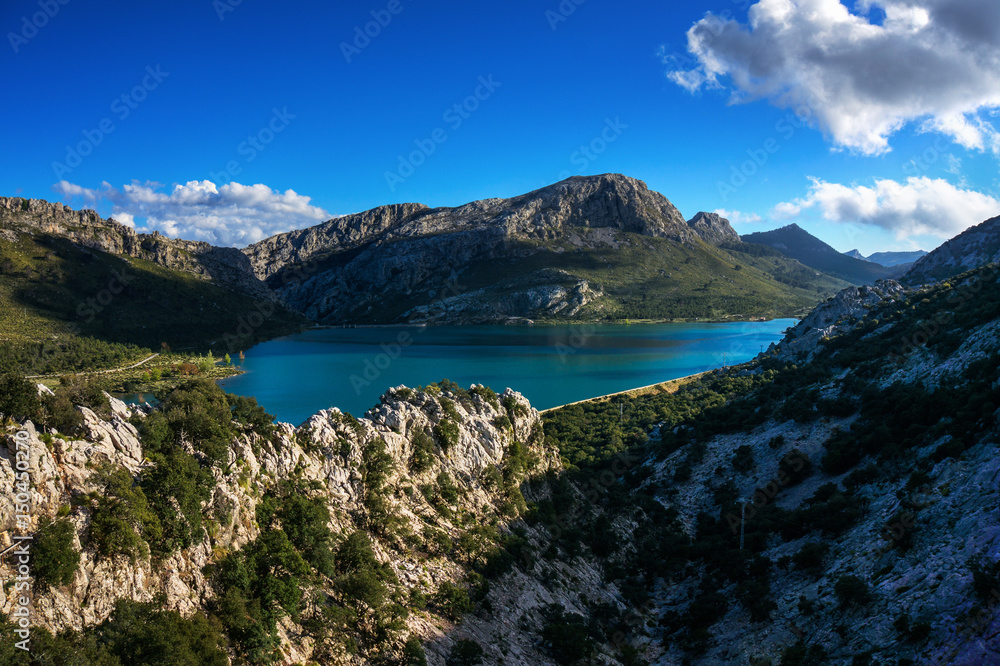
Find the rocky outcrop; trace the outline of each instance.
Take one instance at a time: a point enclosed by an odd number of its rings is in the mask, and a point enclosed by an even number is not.
[[[75,547],[83,552],[73,583],[35,592],[33,622],[54,631],[86,628],[106,619],[119,599],[142,601],[164,598],[164,607],[186,615],[205,608],[215,593],[206,573],[222,554],[241,548],[260,534],[255,512],[265,489],[291,477],[309,483],[328,502],[335,534],[350,534],[367,514],[363,477],[366,448],[374,442],[384,443],[391,465],[383,496],[391,514],[401,520],[400,532],[419,535],[431,527],[456,540],[470,526],[496,520],[509,496],[495,481],[517,442],[524,443],[535,476],[560,470],[558,454],[545,446],[538,412],[519,394],[509,389],[498,396],[486,391],[413,390],[399,386],[383,395],[381,403],[358,420],[334,408],[317,413],[298,428],[279,423],[275,436],[266,440],[251,431],[233,441],[226,461],[212,469],[215,484],[203,510],[208,527],[200,541],[160,562],[100,556],[87,541],[91,510],[86,494],[96,490],[92,475],[104,465],[123,467],[136,476],[147,466],[128,408],[113,399],[113,415],[106,422],[84,408],[86,437],[79,440],[38,432],[30,422],[6,430],[0,437],[0,546],[9,545],[17,529],[14,519],[14,431],[26,430],[31,454],[32,492],[31,531],[44,519],[64,514],[77,529]],[[572,610],[586,602],[623,606],[615,587],[604,582],[597,564],[580,559],[571,567],[561,564],[557,574],[542,562],[526,562],[489,586],[494,613],[471,614],[459,626],[425,609],[410,615],[406,627],[427,645],[429,662],[442,665],[456,639],[476,638],[495,662],[513,653],[521,663],[551,664],[530,632],[519,631],[518,624],[538,615],[548,603],[562,603]],[[405,594],[416,591],[429,596],[444,582],[461,581],[465,566],[450,552],[432,557],[372,534],[376,555],[392,569]],[[413,472],[414,440],[447,420],[458,427],[447,450],[436,449],[428,467]],[[281,633],[286,665],[312,660],[312,642],[297,639],[302,630],[285,618]],[[433,486],[444,474],[455,481],[460,497],[454,510],[439,513],[421,489]],[[523,531],[529,542],[544,547],[544,526]],[[15,598],[0,590],[0,612],[10,613]],[[506,635],[503,648],[490,638],[499,630]],[[0,576],[8,580],[10,562],[0,564]],[[368,663],[345,657],[343,663]]]
[[[780,360],[799,362],[811,360],[823,339],[848,332],[854,328],[872,308],[886,300],[894,300],[905,296],[907,290],[895,280],[880,280],[873,286],[851,287],[843,290],[832,298],[816,307],[813,311],[788,332],[781,342],[770,346],[766,354],[775,354]]]
[[[700,212],[687,223],[702,239],[711,244],[718,245],[725,243],[741,243],[740,235],[733,229],[728,219],[722,217],[715,213]]]
[[[917,260],[913,267],[901,278],[901,282],[908,285],[919,285],[940,281],[986,264],[1000,262],[1000,217],[996,217],[975,226],[947,242],[929,254]]]
[[[41,233],[64,237],[81,246],[123,257],[131,257],[146,260],[169,269],[187,273],[259,299],[273,300],[274,296],[256,276],[249,260],[242,252],[234,248],[221,248],[202,242],[168,238],[157,233],[141,234],[111,218],[103,219],[93,210],[75,211],[60,203],[14,197],[0,197],[0,227],[9,235],[18,232]]]

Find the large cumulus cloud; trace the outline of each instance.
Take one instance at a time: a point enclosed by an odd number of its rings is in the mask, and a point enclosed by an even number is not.
[[[957,187],[944,180],[924,177],[915,177],[903,182],[881,179],[875,180],[873,185],[847,185],[814,179],[808,194],[802,198],[780,204],[771,212],[774,219],[795,219],[809,209],[817,209],[825,220],[840,223],[857,223],[874,226],[893,233],[899,238],[924,235],[947,239],[959,234],[968,228],[1000,214],[1000,200],[979,192]]]
[[[675,65],[667,74],[675,82],[693,92],[703,88],[729,88],[732,102],[765,99],[782,108],[808,107],[817,124],[837,146],[872,155],[889,151],[889,136],[910,122],[922,130],[942,132],[967,149],[1000,151],[1000,136],[991,120],[1000,106],[1000,3],[995,0],[857,0],[851,9],[839,0],[761,0],[750,7],[747,25],[736,21],[728,13],[708,15],[688,30],[688,48],[696,63],[693,68],[679,69]]]

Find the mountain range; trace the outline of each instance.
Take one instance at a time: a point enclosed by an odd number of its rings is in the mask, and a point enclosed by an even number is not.
[[[841,253],[795,224],[792,224],[782,228],[765,232],[759,232],[742,236],[742,240],[747,243],[766,245],[777,249],[787,256],[795,259],[807,266],[839,278],[855,285],[870,284],[879,279],[898,275],[900,271],[893,271],[885,267]]]
[[[904,266],[909,266],[928,253],[928,252],[921,250],[909,252],[879,252],[866,257],[856,249],[845,253],[846,255],[857,259],[874,263],[887,267]]]
[[[257,340],[313,322],[328,325],[416,322],[441,323],[755,317],[799,314],[848,284],[778,253],[744,244],[726,219],[704,212],[687,221],[665,197],[622,175],[573,178],[519,197],[478,201],[456,208],[432,209],[420,204],[391,205],[335,219],[308,229],[281,234],[240,250],[139,232],[90,211],[74,211],[59,203],[0,197],[0,269],[5,272],[2,316],[9,340],[28,340],[39,330],[87,335],[152,347],[227,344],[231,353]],[[114,284],[116,274],[134,277],[121,290],[127,295],[99,306],[103,316],[87,302]],[[266,325],[233,341],[233,331],[246,328],[239,318],[267,309]]]

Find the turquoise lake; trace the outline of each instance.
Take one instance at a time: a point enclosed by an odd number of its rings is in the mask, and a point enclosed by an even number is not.
[[[246,373],[219,382],[227,392],[254,397],[279,420],[297,425],[321,409],[335,407],[361,417],[389,387],[403,384],[414,388],[447,378],[466,388],[474,383],[484,384],[501,393],[508,386],[524,394],[536,408],[541,409],[644,386],[750,360],[797,322],[793,318],[768,321],[702,324],[583,325],[520,327],[493,326],[373,327],[350,329],[316,329],[263,343],[247,351],[242,366]]]

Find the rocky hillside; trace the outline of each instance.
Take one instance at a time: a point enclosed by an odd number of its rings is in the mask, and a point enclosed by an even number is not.
[[[137,234],[134,230],[111,219],[104,220],[91,210],[75,211],[59,203],[13,197],[0,197],[0,237],[12,242],[16,241],[16,231],[24,231],[68,238],[79,246],[103,251],[116,256],[144,259],[165,268],[193,275],[238,292],[259,299],[273,299],[272,294],[256,276],[247,257],[235,248],[218,248],[207,243],[168,238],[157,234]]]
[[[890,281],[845,291],[820,307],[754,363],[709,375],[671,395],[652,393],[627,400],[572,407],[546,414],[546,430],[567,454],[581,461],[618,436],[618,448],[637,433],[651,432],[645,462],[622,477],[636,505],[651,498],[667,513],[639,517],[629,540],[638,553],[613,555],[648,592],[642,607],[658,616],[646,655],[652,664],[1000,664],[1000,501],[1000,461],[996,446],[1000,430],[1000,270],[994,264],[953,278],[948,284],[912,291]]]
[[[995,217],[971,228],[920,259],[915,264],[900,280],[906,284],[913,285],[925,284],[946,279],[987,263],[1000,261],[1000,217]]]
[[[109,345],[135,345],[159,351],[164,343],[176,349],[196,347],[201,353],[213,347],[218,352],[235,354],[261,340],[301,329],[306,319],[287,310],[253,273],[248,259],[239,250],[139,233],[110,219],[104,220],[92,211],[74,211],[57,203],[0,197],[0,369],[10,366],[27,374],[104,368],[97,356],[108,356]],[[84,346],[95,363],[59,365],[59,357],[76,356]],[[129,356],[135,362],[150,355],[134,348]]]
[[[599,563],[587,553],[560,560],[545,527],[520,522],[528,503],[542,502],[552,491],[524,480],[559,473],[560,459],[544,445],[539,416],[521,395],[509,390],[499,396],[481,386],[466,391],[446,382],[419,390],[395,387],[361,420],[334,409],[318,413],[298,428],[271,422],[252,401],[230,399],[237,422],[204,422],[231,411],[221,391],[209,384],[192,384],[171,394],[162,411],[132,413],[119,401],[79,408],[79,427],[71,436],[27,422],[8,427],[0,440],[0,549],[12,545],[14,533],[35,533],[32,553],[35,581],[32,622],[35,653],[73,653],[97,661],[98,649],[117,650],[108,633],[126,613],[150,614],[150,633],[172,616],[176,635],[194,634],[205,616],[222,625],[193,647],[174,636],[152,638],[132,626],[128,643],[174,642],[171,650],[197,650],[197,663],[234,663],[415,664],[444,664],[447,656],[482,650],[488,663],[553,663],[538,639],[543,627],[553,624],[551,605],[590,615],[590,607],[606,609],[597,626],[628,614],[616,586],[605,583]],[[32,491],[29,524],[17,527],[15,459],[20,440],[29,453]],[[630,644],[610,629],[601,650],[613,658]],[[0,611],[11,617],[17,602],[9,587],[0,594]],[[0,568],[4,581],[13,579],[10,558]],[[85,634],[51,636],[72,629]]]
[[[792,311],[843,285],[789,260],[776,267],[721,250],[717,245],[740,243],[728,220],[703,212],[688,222],[663,195],[649,190],[643,182],[615,174],[593,177],[576,177],[516,198],[480,200],[457,208],[430,208],[417,204],[387,206],[264,240],[245,249],[256,271],[286,304],[318,322],[327,324],[404,322],[477,323],[522,319],[703,317]]]

